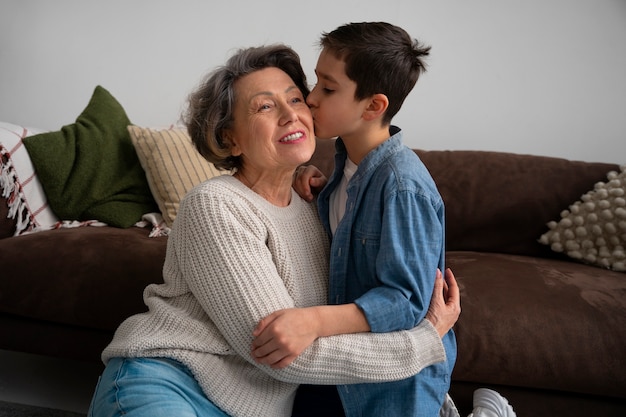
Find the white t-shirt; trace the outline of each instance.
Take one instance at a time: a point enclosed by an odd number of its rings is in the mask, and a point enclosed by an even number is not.
[[[336,229],[344,214],[347,200],[347,186],[358,167],[358,166],[347,157],[342,178],[338,186],[333,191],[330,196],[330,205],[329,220],[332,234],[334,235]]]

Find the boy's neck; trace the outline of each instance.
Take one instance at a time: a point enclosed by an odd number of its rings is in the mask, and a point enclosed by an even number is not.
[[[348,136],[341,136],[347,152],[349,159],[357,165],[364,159],[367,154],[376,148],[390,137],[389,129],[390,125],[385,125],[383,126],[371,127]]]

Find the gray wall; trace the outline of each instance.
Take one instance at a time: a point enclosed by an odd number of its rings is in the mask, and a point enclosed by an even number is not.
[[[528,153],[592,161],[626,163],[626,0],[539,0],[517,1],[477,0],[422,1],[418,0],[319,0],[306,3],[291,0],[239,1],[155,0],[0,0],[0,120],[52,130],[72,122],[85,106],[96,84],[102,84],[121,102],[134,124],[161,128],[177,122],[187,95],[207,71],[223,62],[236,47],[283,41],[299,51],[311,83],[315,82],[313,71],[318,51],[316,44],[319,34],[349,21],[384,20],[397,24],[433,47],[429,67],[394,122],[405,130],[407,145],[427,149],[478,149]]]

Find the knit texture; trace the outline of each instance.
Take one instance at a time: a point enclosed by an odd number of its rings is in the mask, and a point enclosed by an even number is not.
[[[24,137],[23,141],[52,210],[62,220],[97,220],[114,227],[127,228],[133,226],[146,213],[158,212],[158,208],[151,193],[147,180],[127,130],[130,122],[121,104],[103,87],[97,85],[87,106],[74,123],[63,126],[60,130]]]
[[[540,237],[539,242],[550,246],[553,251],[566,253],[569,257],[586,263],[620,272],[626,272],[626,165],[621,165],[620,172],[612,171],[607,174],[607,182],[597,182],[592,190],[586,193],[577,201],[561,212],[561,219],[557,221],[552,221],[547,224],[550,230]]]
[[[427,322],[410,331],[381,334],[366,333],[319,338],[287,368],[279,370],[256,364],[250,354],[253,329],[261,318],[278,309],[326,304],[328,272],[328,239],[320,224],[314,206],[301,200],[294,192],[289,207],[275,207],[231,176],[219,176],[196,186],[183,200],[169,238],[164,270],[164,284],[147,286],[143,297],[150,311],[129,318],[119,327],[113,340],[103,353],[105,363],[111,357],[166,357],[182,361],[193,373],[209,398],[231,416],[290,416],[296,389],[299,383],[326,384],[343,384],[404,379],[445,358],[443,347],[435,329]]]

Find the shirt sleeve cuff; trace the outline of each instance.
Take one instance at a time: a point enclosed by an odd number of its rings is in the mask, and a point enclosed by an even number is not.
[[[413,341],[419,361],[425,369],[426,367],[446,360],[446,352],[442,340],[439,336],[438,332],[429,320],[423,319],[418,325],[409,331]]]

